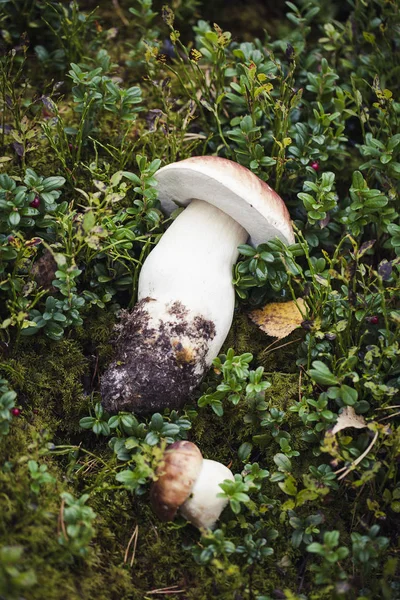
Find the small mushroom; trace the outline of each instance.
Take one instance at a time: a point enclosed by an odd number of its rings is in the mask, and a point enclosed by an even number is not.
[[[282,199],[264,182],[243,166],[228,160],[216,157],[195,157],[165,166],[154,175],[158,183],[159,197],[163,211],[168,215],[179,206],[186,208],[173,222],[144,262],[140,275],[138,289],[138,302],[132,311],[124,311],[117,327],[116,354],[115,359],[103,376],[101,383],[103,404],[108,411],[132,410],[138,413],[154,412],[166,408],[179,408],[186,402],[219,352],[231,326],[234,311],[235,295],[232,283],[232,268],[238,257],[237,246],[246,242],[257,245],[277,237],[287,243],[293,243],[294,238],[289,214]]]
[[[153,483],[150,494],[152,508],[159,518],[164,521],[172,521],[179,509],[183,516],[196,527],[200,529],[209,529],[213,527],[229,500],[217,496],[221,491],[219,484],[227,479],[234,480],[232,472],[224,465],[215,461],[203,458],[201,452],[195,444],[187,441],[179,441],[170,445],[165,452],[163,465],[159,470],[159,478]]]

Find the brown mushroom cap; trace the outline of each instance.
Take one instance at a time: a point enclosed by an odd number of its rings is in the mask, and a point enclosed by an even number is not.
[[[165,213],[169,214],[179,206],[186,206],[194,199],[202,200],[217,207],[238,222],[250,235],[249,243],[256,246],[276,237],[289,244],[295,242],[290,217],[284,202],[271,187],[246,168],[230,160],[213,156],[198,156],[167,165],[155,173],[158,184],[159,199]]]
[[[150,494],[150,499],[152,507],[157,516],[163,521],[169,521],[173,520],[179,507],[184,503],[191,493],[194,484],[200,472],[202,466],[203,460],[202,454],[196,445],[188,441],[178,441],[170,445],[165,452],[163,465],[157,471],[159,478],[153,483]]]

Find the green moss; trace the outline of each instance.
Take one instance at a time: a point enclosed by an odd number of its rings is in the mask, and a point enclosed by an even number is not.
[[[99,371],[104,367],[105,363],[111,359],[113,352],[111,341],[113,336],[113,329],[116,319],[115,314],[109,310],[101,310],[96,308],[92,308],[91,313],[85,317],[84,327],[77,328],[74,332],[74,336],[80,343],[86,356],[92,356],[95,360],[95,365]]]
[[[0,460],[9,466],[0,473],[0,511],[4,515],[0,533],[0,544],[21,545],[25,550],[26,567],[33,567],[39,582],[26,594],[27,600],[76,600],[82,598],[142,600],[149,591],[175,585],[184,590],[187,600],[207,600],[212,597],[231,600],[233,588],[246,597],[250,583],[254,594],[272,594],[274,589],[297,588],[297,552],[286,544],[292,530],[288,523],[279,521],[279,515],[271,513],[269,523],[280,531],[270,569],[262,565],[240,566],[240,556],[218,562],[210,567],[197,565],[185,547],[199,543],[199,533],[179,519],[173,525],[160,523],[150,511],[148,494],[138,498],[123,490],[115,490],[114,463],[104,439],[79,432],[79,416],[86,414],[89,398],[112,351],[110,344],[113,317],[99,311],[90,316],[84,328],[71,332],[70,337],[55,343],[42,336],[24,340],[1,368],[18,393],[18,401],[23,406],[22,416],[13,420],[10,434],[0,445]],[[254,427],[243,420],[249,408],[241,402],[238,406],[226,405],[223,419],[218,417],[209,409],[200,410],[193,423],[191,439],[199,444],[205,456],[229,464],[234,472],[240,472],[243,466],[237,455],[238,448],[244,441],[252,441]],[[96,534],[87,557],[79,560],[58,543],[60,493],[68,490],[77,496],[87,489],[91,490],[90,505],[97,514],[95,524]],[[298,397],[298,375],[292,372],[295,345],[287,351],[287,360],[279,371],[266,362],[266,377],[272,383],[265,395],[269,408],[275,407],[287,413],[283,427],[290,431],[294,449],[301,446],[298,415],[287,410]],[[242,314],[238,314],[225,347],[233,346],[238,353],[252,350],[257,364],[270,340]],[[41,454],[51,438],[64,444],[81,442],[109,464],[106,470],[96,460],[90,469],[77,470],[64,458]],[[27,462],[29,458],[44,462],[56,480],[56,484],[44,486],[38,497],[31,490]],[[274,470],[273,456],[280,449],[273,437],[261,450],[255,446],[255,458],[264,469]],[[128,544],[137,525],[138,536],[133,567],[129,566],[133,548],[132,543],[125,563],[124,558]],[[306,472],[313,457],[302,451],[300,471],[294,459],[295,472]],[[275,484],[270,484],[268,494],[286,499]],[[223,517],[229,538],[231,514],[227,510]],[[327,520],[336,526],[336,506]],[[284,556],[289,566],[277,567]],[[237,544],[240,539],[236,530],[233,534]],[[78,458],[78,468],[83,458]]]
[[[18,393],[18,401],[22,406],[23,410],[33,412],[40,415],[46,422],[48,427],[53,431],[59,430],[70,433],[77,431],[77,417],[83,412],[88,400],[84,397],[83,377],[88,371],[88,360],[84,357],[81,346],[74,340],[64,339],[59,342],[53,342],[44,337],[37,337],[20,345],[8,363],[11,368],[6,370],[10,383]]]
[[[106,312],[95,312],[85,323],[85,327],[70,332],[70,336],[56,343],[43,335],[22,339],[7,361],[0,364],[0,369],[18,394],[18,402],[22,407],[24,412],[31,415],[40,415],[49,429],[60,437],[73,435],[79,432],[79,418],[87,413],[90,395],[96,388],[100,374],[105,363],[110,359],[112,352],[110,338],[115,316]]]
[[[239,555],[216,561],[209,567],[197,565],[187,548],[199,543],[199,532],[179,519],[173,524],[161,524],[150,511],[148,494],[137,498],[124,490],[115,489],[114,468],[115,462],[104,439],[79,431],[79,417],[87,414],[90,396],[97,386],[99,376],[112,354],[110,342],[114,317],[101,311],[93,311],[83,328],[70,332],[70,336],[56,343],[42,336],[25,339],[0,368],[16,390],[22,409],[22,416],[13,420],[10,434],[0,442],[0,464],[6,465],[0,473],[0,514],[0,544],[21,545],[24,549],[25,567],[34,569],[38,583],[24,594],[27,600],[77,600],[83,598],[141,600],[152,590],[176,586],[188,600],[232,599],[232,590],[236,590],[240,597],[249,597],[251,588],[253,594],[274,594],[274,590],[298,589],[298,572],[304,569],[303,560],[288,542],[292,533],[287,516],[266,506],[264,521],[279,531],[279,537],[273,544],[275,553],[267,567],[261,564],[243,565]],[[263,363],[266,378],[272,383],[265,396],[269,410],[274,407],[286,412],[282,428],[290,433],[292,448],[301,451],[300,457],[292,459],[293,473],[301,488],[303,475],[316,460],[300,437],[304,428],[297,414],[288,410],[298,398],[299,382],[295,366],[296,343],[270,352],[268,347],[271,342],[243,313],[238,313],[225,347],[233,346],[238,354],[251,350],[254,355],[254,366]],[[258,424],[244,422],[250,408],[243,402],[236,406],[226,403],[222,419],[208,408],[200,410],[194,420],[190,438],[200,445],[204,456],[229,464],[235,473],[244,468],[236,453],[243,442],[252,442],[255,432],[267,432]],[[61,493],[68,490],[76,496],[90,489],[89,503],[97,515],[95,523],[96,534],[84,559],[74,557],[58,543]],[[341,530],[341,543],[350,544],[345,498],[336,496],[333,504],[328,496],[318,507],[314,504],[311,511],[321,510],[325,517],[325,528]],[[99,460],[83,467],[84,453],[80,454],[76,462],[47,454],[45,445],[52,440],[64,444],[82,444],[107,463],[107,468]],[[43,487],[39,495],[32,493],[27,463],[31,458],[45,464],[56,482]],[[263,446],[254,445],[252,459],[271,472],[275,470],[274,455],[281,450],[272,434]],[[221,519],[227,538],[240,544],[241,534],[228,509]],[[268,482],[265,491],[267,497],[284,501],[288,499],[275,484]],[[137,525],[138,535],[134,561],[131,568],[133,543],[124,561],[128,544]],[[300,516],[310,514],[306,505],[295,510]],[[318,590],[315,599],[329,598],[329,594]],[[243,519],[243,536],[248,527]],[[180,600],[182,594],[168,596]]]
[[[58,520],[60,508],[60,493],[68,489],[77,494],[82,481],[81,477],[73,479],[65,476],[67,471],[61,459],[52,456],[40,457],[48,437],[40,414],[32,416],[26,413],[21,418],[14,419],[10,435],[3,439],[0,449],[0,460],[9,466],[0,473],[0,510],[3,518],[0,527],[0,544],[20,545],[25,549],[24,562],[26,568],[33,567],[39,582],[25,595],[28,600],[76,600],[82,598],[142,600],[148,591],[174,585],[185,590],[185,597],[191,600],[204,600],[213,597],[229,600],[234,589],[243,591],[248,585],[249,574],[241,571],[235,562],[225,564],[226,569],[198,566],[183,546],[198,543],[199,535],[195,529],[178,520],[176,524],[162,524],[152,515],[147,495],[137,498],[124,491],[112,491],[99,485],[91,494],[90,505],[98,515],[95,522],[96,532],[88,557],[83,560],[71,557],[65,549],[58,544]],[[56,479],[56,483],[44,486],[38,497],[31,491],[27,463],[29,457],[46,463],[50,472]],[[140,526],[133,567],[124,564],[125,551],[136,525]],[[271,577],[266,584],[264,568],[256,567],[252,573],[255,589],[272,590]],[[85,486],[91,486],[96,479],[96,471],[84,475]],[[235,430],[231,423],[232,444]],[[104,447],[104,441],[100,440],[97,446]],[[132,555],[132,545],[128,560]],[[227,513],[224,520],[230,519]]]

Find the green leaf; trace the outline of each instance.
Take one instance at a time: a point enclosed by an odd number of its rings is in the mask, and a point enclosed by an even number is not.
[[[157,431],[161,431],[162,427],[163,427],[164,421],[162,416],[160,413],[156,413],[154,414],[153,414],[149,425],[150,429]]]
[[[105,436],[111,435],[110,434],[110,428],[107,422],[103,421],[101,423],[101,434]]]
[[[298,530],[295,530],[292,534],[292,539],[291,537],[292,545],[296,548],[298,548],[300,545],[302,541],[303,535],[302,531]]]
[[[32,169],[28,168],[27,168],[25,172],[24,183],[31,187],[34,187],[40,185],[41,179]]]
[[[159,440],[159,436],[156,431],[151,431],[146,435],[145,442],[145,443],[149,445],[150,446],[154,446],[158,444]]]
[[[320,361],[315,361],[311,364],[313,368],[308,371],[309,374],[316,383],[323,385],[335,385],[339,382],[338,378],[334,375],[326,365]]]
[[[368,198],[364,200],[365,207],[370,208],[381,208],[387,205],[388,201],[388,199],[384,196],[380,195],[372,198]]]
[[[10,390],[1,395],[0,400],[3,404],[8,404],[13,401],[14,401],[17,396],[17,394],[15,391],[11,390]]]
[[[11,226],[15,227],[20,223],[21,217],[19,213],[20,212],[14,211],[16,212],[11,212],[8,217],[8,221]]]
[[[53,206],[55,205],[55,199],[51,192],[42,192],[41,194],[40,192],[40,197],[44,202],[46,206],[47,210],[53,210]]]
[[[99,402],[97,402],[95,406],[95,414],[97,419],[101,419],[103,417],[104,413],[104,409],[101,403]]]
[[[234,494],[234,498],[238,501],[244,503],[246,503],[250,501],[250,497],[246,494],[242,492],[237,492]]]
[[[129,470],[124,470],[117,473],[116,478],[117,481],[124,484],[131,485],[135,483],[136,483],[136,476],[133,471]]]
[[[251,453],[252,449],[252,444],[248,442],[243,442],[245,443],[242,443],[238,450],[238,456],[240,460],[244,462],[247,461]]]
[[[331,547],[331,548],[337,546],[339,542],[339,531],[335,530],[331,531],[329,531],[325,532],[324,537],[324,544],[325,544]]]
[[[321,553],[323,549],[323,546],[319,543],[315,542],[310,544],[306,548],[308,552],[315,553]]]
[[[241,507],[240,502],[239,502],[233,498],[231,499],[230,500],[230,506],[232,510],[235,514],[239,514],[241,509]]]
[[[257,253],[256,249],[255,249],[251,246],[245,244],[237,246],[240,253],[241,254],[245,256],[252,257],[256,255]]]
[[[220,400],[213,400],[211,404],[212,409],[217,416],[220,417],[224,414],[222,403]]]
[[[286,455],[282,453],[277,453],[273,458],[274,461],[279,470],[283,471],[284,472],[290,472],[292,468],[292,465],[290,460]]]
[[[94,423],[95,423],[95,419],[96,418],[88,416],[90,417],[85,417],[79,420],[79,426],[84,429],[91,429]]]
[[[135,174],[127,171],[123,171],[122,174],[125,177],[137,185],[141,185],[141,179]]]
[[[49,177],[44,180],[42,184],[44,193],[45,192],[50,192],[56,190],[57,190],[65,184],[66,180],[64,177],[60,176],[55,176],[53,177]]]
[[[102,423],[98,421],[95,421],[92,428],[94,433],[97,435],[101,434],[102,432]]]
[[[340,386],[340,392],[341,398],[344,403],[344,404],[352,406],[353,405],[357,402],[358,397],[358,393],[355,389],[350,387],[350,386],[344,384]]]
[[[1,176],[0,174],[0,189],[8,191],[12,191],[16,188],[16,184],[14,180],[6,174],[2,174]]]
[[[366,183],[360,171],[356,171],[353,173],[352,184],[352,188],[354,188],[357,190],[361,190],[367,187]]]
[[[312,501],[318,498],[318,494],[314,491],[309,489],[302,489],[296,496],[296,506],[301,506],[307,502]]]
[[[91,229],[95,226],[96,222],[96,218],[94,213],[91,209],[89,211],[85,213],[82,224],[83,228],[86,233],[91,231]]]
[[[295,496],[297,493],[297,485],[295,480],[293,476],[289,475],[283,482],[279,482],[278,485],[282,491],[286,494],[291,496]]]
[[[46,326],[45,332],[47,336],[54,340],[58,341],[63,335],[64,331],[63,327],[62,327],[56,323],[52,322],[48,322]]]

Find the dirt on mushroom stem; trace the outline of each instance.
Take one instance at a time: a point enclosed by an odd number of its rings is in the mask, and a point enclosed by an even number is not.
[[[101,389],[103,405],[108,411],[133,410],[139,414],[180,407],[187,401],[222,346],[231,325],[234,307],[234,291],[231,281],[231,269],[238,256],[237,246],[248,238],[246,231],[230,217],[218,209],[195,199],[170,227],[144,264],[139,281],[139,301],[132,311],[123,311],[116,329],[115,359],[102,377]]]
[[[116,328],[119,334],[115,345],[117,349],[115,360],[102,379],[102,395],[104,407],[110,412],[134,409],[138,414],[153,412],[168,407],[172,409],[179,408],[188,398],[188,394],[199,382],[207,366],[205,359],[207,351],[207,342],[215,337],[215,327],[213,322],[199,317],[190,320],[187,309],[177,301],[170,308],[170,319],[160,323],[157,330],[151,326],[151,317],[149,307],[156,301],[151,298],[145,298],[138,302],[133,311],[123,311],[120,321]],[[201,373],[196,373],[196,367],[201,369]],[[186,340],[185,346],[179,340]]]

